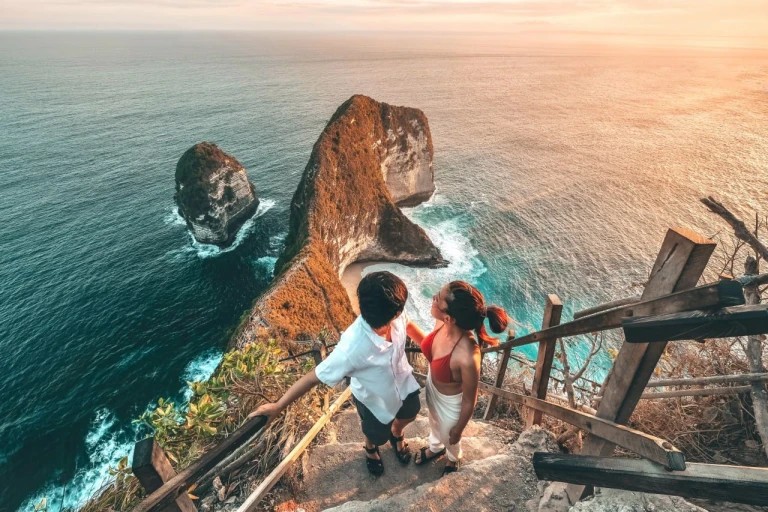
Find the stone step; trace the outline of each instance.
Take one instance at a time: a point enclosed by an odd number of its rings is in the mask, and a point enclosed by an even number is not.
[[[374,492],[349,492],[347,502],[325,509],[337,512],[444,511],[526,511],[526,502],[538,496],[537,480],[531,462],[531,456],[534,451],[546,451],[554,449],[552,437],[541,429],[535,428],[523,433],[517,441],[500,453],[473,460],[464,464],[459,472],[440,478],[428,475],[398,483],[397,487],[382,482],[379,497],[372,499],[366,497]],[[318,502],[311,505],[321,505],[316,508],[306,508],[307,511],[320,509],[324,506],[330,506],[330,502]],[[490,443],[494,440],[485,438],[472,438],[473,443]]]
[[[434,460],[423,466],[417,466],[412,462],[405,466],[400,463],[389,445],[380,447],[385,470],[381,477],[374,477],[367,472],[363,447],[364,439],[356,409],[352,406],[337,413],[302,460],[302,481],[296,509],[312,512],[341,504],[349,500],[370,500],[379,497],[392,495],[440,478],[445,464],[445,457]],[[463,435],[464,467],[469,466],[475,461],[509,452],[515,435],[484,421],[474,420],[467,425]],[[428,444],[427,439],[430,431],[426,405],[424,404],[416,420],[406,427],[404,434],[413,452]]]
[[[364,437],[361,430],[359,417],[355,408],[343,410],[335,415],[333,419],[318,436],[316,444],[320,445],[336,443],[364,443]],[[491,437],[508,438],[510,433],[491,424],[477,420],[472,420],[467,426],[464,433],[464,437],[475,437],[485,435]],[[422,410],[413,422],[407,426],[404,432],[406,439],[416,437],[427,438],[430,432],[429,424],[425,406]]]

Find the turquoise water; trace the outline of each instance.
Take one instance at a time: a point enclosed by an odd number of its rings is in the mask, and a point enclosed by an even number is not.
[[[515,316],[519,333],[539,326],[545,294],[559,293],[567,312],[639,291],[668,225],[683,225],[712,236],[725,229],[698,204],[699,196],[715,193],[745,214],[768,208],[768,59],[743,55],[689,51],[633,53],[457,46],[392,39],[328,38],[242,34],[1,34],[0,39],[0,200],[0,348],[3,353],[0,386],[0,510],[26,509],[45,495],[52,510],[77,504],[104,480],[107,466],[126,454],[139,432],[129,422],[161,395],[183,399],[184,381],[210,374],[237,320],[269,282],[272,266],[286,234],[289,202],[316,138],[337,106],[356,92],[390,103],[420,107],[428,115],[434,140],[437,194],[430,202],[407,212],[432,236],[453,264],[444,270],[400,269],[413,294],[412,312],[418,319],[434,289],[450,278],[468,278]],[[173,210],[174,165],[184,150],[201,140],[213,141],[244,163],[264,205],[229,252],[194,244]]]

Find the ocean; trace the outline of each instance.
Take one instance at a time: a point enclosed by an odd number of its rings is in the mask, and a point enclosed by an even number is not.
[[[107,468],[129,453],[134,440],[147,433],[131,422],[160,397],[184,400],[185,381],[207,378],[219,361],[231,331],[268,283],[287,230],[290,200],[317,137],[336,108],[352,94],[361,93],[388,103],[421,108],[429,118],[435,149],[436,196],[406,213],[424,227],[452,264],[444,270],[398,269],[412,292],[409,313],[425,325],[430,295],[448,279],[468,279],[514,316],[519,334],[539,327],[546,293],[557,293],[565,302],[565,314],[605,301],[639,293],[668,226],[685,226],[708,236],[727,238],[728,228],[697,201],[713,193],[746,218],[768,214],[768,61],[765,54],[699,49],[520,47],[510,43],[432,37],[221,33],[11,33],[0,33],[0,230],[0,510],[29,510],[45,496],[50,511],[77,506],[108,479]],[[226,251],[193,242],[173,203],[175,161],[198,141],[213,141],[244,164],[263,204]],[[610,364],[605,353],[596,362],[597,374]]]

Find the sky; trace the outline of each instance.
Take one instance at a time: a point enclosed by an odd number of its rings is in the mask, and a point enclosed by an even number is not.
[[[438,0],[0,0],[0,30],[218,30],[342,32],[350,31],[405,32],[422,34],[479,33],[501,35],[524,40],[580,41],[760,48],[768,48],[768,0]]]

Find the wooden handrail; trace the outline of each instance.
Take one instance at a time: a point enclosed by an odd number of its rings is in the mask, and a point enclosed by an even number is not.
[[[573,484],[585,484],[627,490],[757,505],[765,505],[768,501],[768,468],[692,463],[683,471],[670,471],[652,461],[621,458],[537,452],[533,456],[533,464],[537,477],[542,480],[566,482]]]
[[[660,387],[686,385],[702,385],[724,383],[737,383],[759,381],[768,381],[768,373],[746,373],[748,374],[726,375],[722,375],[706,377],[666,379],[662,379],[649,381],[646,387]]]
[[[252,512],[257,509],[259,502],[263,497],[277,482],[289,467],[304,451],[320,431],[328,422],[333,415],[351,396],[351,388],[347,387],[322,416],[317,421],[302,439],[268,476],[261,483],[249,496],[246,500],[237,510],[237,512]]]
[[[686,466],[684,454],[667,441],[631,428],[611,422],[587,413],[521,394],[496,388],[488,384],[481,382],[478,387],[483,391],[489,392],[524,406],[541,412],[577,427],[589,433],[629,450],[672,470],[684,470]]]
[[[214,448],[202,456],[196,463],[182,471],[170,480],[166,482],[158,489],[152,493],[134,508],[134,512],[147,512],[160,510],[169,503],[175,500],[178,495],[192,484],[220,461],[225,458],[227,454],[263,430],[267,422],[267,416],[256,416],[246,420],[244,424]]]
[[[517,347],[550,339],[586,334],[621,327],[623,318],[648,316],[741,305],[745,303],[741,285],[736,281],[728,280],[706,285],[623,306],[580,318],[548,329],[543,329],[503,343],[497,346],[483,348],[482,353],[499,352],[511,347]]]

